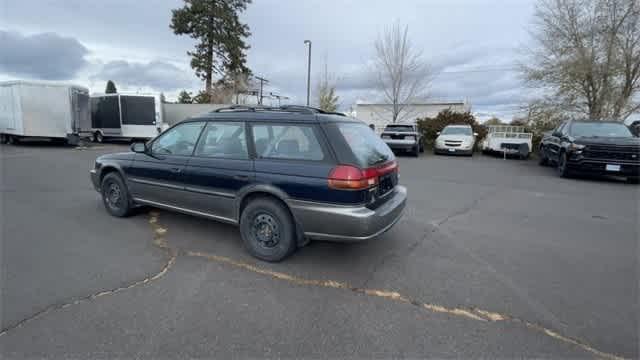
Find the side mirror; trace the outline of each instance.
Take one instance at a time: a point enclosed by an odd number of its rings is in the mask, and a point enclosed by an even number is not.
[[[474,132],[473,135],[475,137],[477,137],[479,134],[476,132]]]
[[[439,136],[441,133],[440,131],[439,131],[435,134]]]
[[[136,142],[132,144],[131,145],[131,151],[132,151],[136,153],[145,153],[147,149],[146,146],[146,144],[142,142]]]

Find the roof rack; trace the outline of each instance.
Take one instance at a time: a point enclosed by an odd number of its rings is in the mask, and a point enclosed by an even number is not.
[[[263,111],[286,112],[294,112],[308,114],[329,114],[333,115],[346,116],[345,114],[337,112],[330,112],[317,108],[307,106],[297,105],[283,105],[278,107],[274,107],[258,105],[254,106],[240,105],[232,105],[234,106],[225,107],[217,109],[211,112],[217,113],[228,112],[254,112]]]

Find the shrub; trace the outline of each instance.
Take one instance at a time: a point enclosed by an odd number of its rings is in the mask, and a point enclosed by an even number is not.
[[[475,117],[469,112],[455,112],[448,109],[441,111],[435,118],[423,118],[417,120],[418,128],[422,134],[425,147],[432,147],[439,132],[447,125],[471,125],[475,133],[479,133],[476,139],[476,147],[478,147],[480,142],[483,140],[487,133],[487,129],[482,125],[476,121]]]

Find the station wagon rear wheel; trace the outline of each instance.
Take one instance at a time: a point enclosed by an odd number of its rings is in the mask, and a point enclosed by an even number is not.
[[[243,241],[247,249],[253,256],[262,260],[273,262],[281,261],[293,252],[296,248],[296,240],[294,223],[287,209],[280,203],[274,200],[263,198],[259,198],[250,202],[241,214],[240,225],[240,229]]]

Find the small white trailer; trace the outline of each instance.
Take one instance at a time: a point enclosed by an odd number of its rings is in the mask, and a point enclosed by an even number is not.
[[[159,94],[96,94],[91,96],[91,131],[94,141],[101,142],[106,138],[150,139],[156,136],[169,126],[164,125],[161,98]]]
[[[37,81],[9,81],[0,83],[0,143],[12,143],[24,138],[45,138],[77,144],[80,136],[87,135],[85,131],[90,129],[89,90],[85,87],[60,83]]]
[[[525,128],[522,126],[500,125],[493,125],[488,127],[488,134],[482,142],[481,145],[481,149],[483,153],[501,153],[506,159],[506,155],[516,155],[523,159],[528,158],[532,150],[532,133],[525,132]]]

